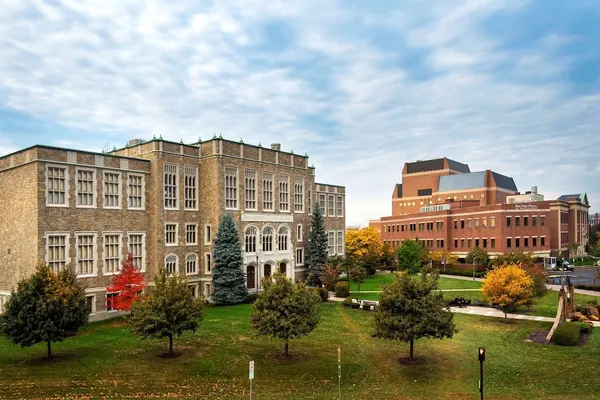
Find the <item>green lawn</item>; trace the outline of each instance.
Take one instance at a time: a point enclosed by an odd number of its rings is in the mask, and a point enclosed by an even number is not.
[[[387,273],[377,272],[374,276],[366,279],[364,283],[360,284],[360,291],[381,291],[383,285],[389,284],[394,280],[395,274],[391,273]],[[440,289],[465,289],[480,288],[482,284],[478,281],[462,280],[443,277],[440,277],[438,282]],[[357,291],[357,286],[355,282],[350,282],[350,291],[352,292]]]
[[[141,341],[131,335],[123,320],[90,324],[76,337],[54,345],[55,360],[48,362],[40,358],[46,353],[44,343],[24,350],[0,338],[0,398],[27,398],[112,399],[130,398],[193,399],[248,399],[248,360],[256,362],[255,400],[305,399],[322,400],[337,398],[337,346],[341,344],[343,351],[343,399],[406,399],[477,399],[478,364],[476,356],[478,346],[485,346],[487,351],[485,366],[486,399],[589,399],[598,397],[596,377],[600,375],[600,328],[594,331],[587,345],[581,348],[565,348],[526,343],[523,338],[536,329],[549,329],[550,323],[522,321],[505,324],[503,320],[456,314],[455,320],[460,330],[452,340],[420,340],[415,343],[415,355],[425,359],[425,364],[417,366],[402,366],[396,360],[407,355],[409,345],[371,338],[373,312],[341,308],[339,304],[327,303],[322,306],[321,324],[310,336],[291,343],[290,350],[298,359],[285,362],[276,358],[283,345],[278,341],[255,337],[249,326],[249,305],[209,308],[201,329],[194,334],[190,333],[175,341],[175,350],[184,353],[181,357],[166,360],[157,356],[167,349],[167,340]]]

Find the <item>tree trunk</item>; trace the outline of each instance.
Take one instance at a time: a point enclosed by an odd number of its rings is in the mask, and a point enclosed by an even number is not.
[[[358,293],[360,296],[360,283],[357,283],[358,289]]]
[[[414,341],[412,340],[410,340],[410,360],[413,360],[414,359],[413,354],[414,356]]]
[[[48,358],[51,358],[51,341],[47,341],[47,354]]]
[[[288,348],[288,342],[286,339],[285,344],[285,353],[284,351],[285,356],[288,356],[289,355]]]
[[[169,335],[169,342],[170,340],[169,347],[169,352],[172,356],[173,354],[173,339],[172,335]]]

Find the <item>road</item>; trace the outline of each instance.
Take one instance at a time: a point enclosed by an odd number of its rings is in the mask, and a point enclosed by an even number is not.
[[[592,267],[576,267],[574,271],[548,271],[548,275],[574,275],[578,278],[571,278],[571,282],[575,285],[594,285],[594,275],[597,270]],[[600,279],[596,278],[595,283],[596,285],[600,285]],[[559,279],[556,279],[556,284],[560,284]]]

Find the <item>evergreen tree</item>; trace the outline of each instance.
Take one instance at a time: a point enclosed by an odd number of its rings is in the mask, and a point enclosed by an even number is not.
[[[428,250],[422,246],[418,240],[406,239],[397,251],[398,269],[412,274],[416,274],[420,272],[423,264],[427,262],[428,256]]]
[[[414,360],[413,353],[414,341],[420,338],[451,338],[457,330],[453,322],[453,314],[448,308],[441,292],[436,290],[438,274],[429,275],[424,271],[420,280],[405,273],[398,273],[393,283],[385,286],[380,298],[378,310],[375,316],[375,329],[374,336],[385,339],[402,341],[410,343],[410,360]]]
[[[253,304],[251,315],[251,323],[254,329],[261,335],[283,340],[285,345],[284,355],[289,356],[288,350],[289,340],[307,335],[314,330],[319,321],[319,307],[321,300],[315,289],[308,288],[302,281],[296,284],[277,271],[271,279],[262,279],[263,290]]]
[[[41,342],[47,342],[47,356],[51,358],[51,343],[63,340],[68,337],[74,336],[81,327],[87,322],[90,311],[86,301],[84,289],[76,283],[75,273],[69,268],[64,268],[57,274],[42,264],[31,277],[21,280],[17,286],[17,290],[12,292],[10,298],[5,307],[5,313],[0,316],[0,332],[7,336],[11,341],[24,347],[29,347]]]
[[[189,289],[186,278],[177,274],[167,279],[165,268],[161,268],[155,279],[155,285],[149,296],[142,296],[132,304],[132,314],[129,321],[133,328],[133,332],[141,338],[169,338],[169,354],[173,355],[173,336],[179,336],[185,331],[195,331],[204,315],[204,300],[201,296],[195,299]]]
[[[229,215],[224,215],[220,223],[218,231],[215,238],[214,249],[214,268],[212,272],[214,291],[212,298],[217,304],[237,304],[246,301],[248,294],[245,277],[242,269],[243,261],[241,246],[237,229],[231,216]]]
[[[110,285],[105,289],[109,292],[113,293],[118,292],[118,295],[113,298],[111,306],[114,309],[122,311],[130,311],[132,304],[136,297],[146,286],[146,284],[143,280],[143,276],[134,264],[132,255],[128,253],[125,259],[122,263],[122,267],[120,273],[112,277]]]
[[[305,264],[308,264],[308,273],[309,271],[308,282],[309,285],[318,286],[321,284],[320,277],[323,266],[327,263],[328,257],[328,239],[324,224],[324,217],[317,203],[313,206],[314,211],[311,220],[310,230],[308,236],[307,253],[305,261]]]

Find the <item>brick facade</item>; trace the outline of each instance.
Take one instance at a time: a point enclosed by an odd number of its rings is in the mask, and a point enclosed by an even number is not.
[[[345,191],[343,187],[315,184],[315,169],[307,164],[309,157],[216,138],[190,145],[159,140],[138,143],[104,154],[37,146],[0,158],[0,204],[2,208],[0,246],[0,304],[19,280],[31,274],[38,263],[47,263],[59,269],[63,263],[77,269],[79,280],[94,303],[93,310],[96,318],[105,318],[105,287],[111,279],[111,252],[118,251],[119,260],[132,249],[140,253],[137,259],[142,263],[146,281],[151,282],[159,267],[168,266],[187,276],[196,293],[210,297],[213,241],[221,217],[226,213],[231,214],[236,222],[244,252],[244,272],[256,279],[280,269],[294,280],[303,278],[306,272],[302,260],[308,237],[311,209],[321,193],[334,196],[334,204],[341,205],[341,210],[325,217],[326,229],[344,241],[345,211]],[[263,180],[270,186],[271,207],[265,209]],[[226,193],[235,193],[235,205],[226,202]],[[272,246],[266,252],[262,250],[263,239],[267,245],[270,232]],[[234,171],[235,183],[226,187],[225,182]],[[247,279],[250,290],[257,289],[253,279]],[[53,262],[54,254],[64,262]],[[129,191],[134,195],[130,206]],[[253,246],[250,232],[255,232]],[[136,194],[139,187],[143,200]]]

